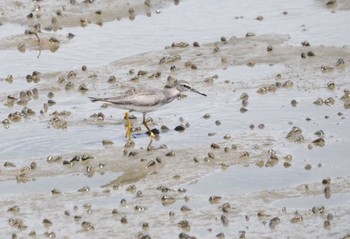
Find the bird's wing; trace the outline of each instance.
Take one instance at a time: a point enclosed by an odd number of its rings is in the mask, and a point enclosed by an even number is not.
[[[137,94],[137,89],[133,87],[129,87],[128,90],[118,96],[112,97],[106,97],[102,98],[96,97],[89,97],[89,98],[92,102],[99,101],[110,103],[114,103],[118,102],[127,96],[131,96],[132,95]]]
[[[158,104],[162,102],[165,98],[164,94],[163,94],[162,90],[156,89],[147,89],[143,88],[135,89],[135,88],[127,92],[129,94],[125,94],[121,96],[123,104],[128,104],[138,106],[153,106]]]
[[[119,96],[106,98],[95,98],[89,97],[93,101],[101,101],[121,106],[125,105],[144,106],[153,106],[158,104],[165,100],[166,100],[166,98],[163,93],[162,90],[157,89],[135,88],[130,88],[123,94]]]

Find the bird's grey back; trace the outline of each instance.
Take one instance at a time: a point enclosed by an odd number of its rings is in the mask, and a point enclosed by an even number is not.
[[[118,108],[137,111],[142,112],[146,112],[153,111],[156,107],[167,103],[167,99],[163,91],[159,89],[135,88],[130,88],[120,96],[105,98],[89,98],[93,101],[100,101],[108,103]]]

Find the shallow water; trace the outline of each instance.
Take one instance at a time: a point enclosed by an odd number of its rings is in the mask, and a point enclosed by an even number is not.
[[[349,149],[349,113],[341,99],[344,89],[350,88],[348,63],[350,56],[347,46],[350,32],[344,30],[343,22],[349,18],[347,2],[339,0],[337,7],[327,8],[324,1],[295,1],[282,4],[273,0],[265,1],[257,6],[255,1],[213,1],[188,0],[176,5],[163,5],[158,15],[152,8],[152,16],[139,15],[132,21],[126,18],[104,22],[102,26],[91,24],[84,28],[72,23],[55,33],[63,39],[70,32],[76,35],[72,40],[65,40],[55,53],[43,49],[39,58],[36,50],[17,51],[15,42],[27,27],[4,19],[0,28],[0,40],[3,44],[0,51],[0,119],[5,119],[11,113],[22,110],[23,106],[8,107],[4,105],[7,95],[17,96],[21,90],[39,89],[39,99],[30,100],[27,106],[37,113],[19,122],[11,122],[8,129],[0,126],[0,182],[2,190],[0,208],[5,212],[0,223],[0,236],[7,237],[14,233],[24,238],[33,229],[41,239],[47,231],[55,231],[57,238],[104,238],[108,237],[137,238],[147,234],[154,238],[178,238],[181,232],[201,238],[214,238],[222,231],[227,238],[236,238],[245,231],[247,238],[307,237],[311,234],[319,238],[341,238],[348,233],[349,210]],[[88,96],[116,96],[130,86],[144,86],[162,88],[168,75],[187,80],[197,89],[206,93],[207,97],[189,93],[185,99],[177,100],[146,116],[153,118],[152,128],[169,127],[169,132],[160,132],[160,138],[153,143],[156,148],[164,144],[167,148],[146,152],[149,136],[141,132],[133,133],[134,148],[124,148],[125,142],[124,111],[113,108],[101,108],[99,103],[90,103]],[[70,110],[71,116],[59,117],[67,122],[67,129],[55,129],[50,123],[53,111]],[[293,86],[289,88],[277,87],[275,91],[261,95],[257,93],[259,87],[284,82],[291,79]],[[304,142],[296,143],[285,138],[294,125],[301,128]],[[256,167],[259,160],[267,161],[272,148],[279,159],[274,167]],[[200,42],[201,48],[163,48],[179,41]],[[64,165],[62,161],[87,153],[93,156],[91,160]],[[56,104],[49,107],[48,113],[40,113],[50,91],[54,92]],[[35,70],[42,72],[40,83],[26,83],[25,76]],[[25,171],[26,183],[17,182],[21,170],[32,162],[37,162],[37,169]],[[13,217],[23,219],[27,229],[21,230],[8,224],[8,220]],[[173,63],[159,65],[159,59],[179,53],[182,59]],[[332,106],[312,104],[319,97],[324,100],[332,96],[336,102]],[[323,147],[313,145],[318,130],[323,130],[325,143]],[[322,180],[330,177],[331,197],[326,200]],[[240,95],[245,92],[249,95],[247,112],[242,113]],[[104,122],[96,122],[90,115],[102,111],[106,116]],[[94,225],[95,231],[83,231],[82,221],[89,221]],[[268,226],[272,217],[279,217],[281,222],[274,230]],[[323,227],[328,212],[334,216],[329,230]],[[325,214],[312,214],[311,208],[325,205]],[[118,189],[107,192],[101,186],[110,183],[119,185]],[[305,219],[298,223],[290,223],[297,210]],[[131,80],[140,69],[150,72],[136,81]],[[191,226],[190,231],[176,225],[182,220],[188,220]],[[189,123],[184,133],[173,130],[180,123]],[[63,159],[55,163],[45,161],[50,156],[61,155]],[[96,172],[93,177],[86,177],[86,167],[91,165]],[[186,61],[192,61],[199,67],[196,71],[184,66]],[[90,89],[85,94],[76,90],[82,82]],[[162,204],[162,196],[174,197],[174,203]],[[214,195],[222,196],[220,202],[211,204],[208,199]],[[339,58],[345,59],[345,68],[336,68],[335,64]],[[233,209],[224,213],[220,207],[228,201]],[[301,59],[299,54],[313,51],[316,56]],[[332,72],[321,72],[320,67],[325,65],[335,67]],[[283,165],[287,153],[293,157],[288,168]],[[19,214],[6,211],[15,204],[20,207]],[[147,78],[150,74],[159,71],[163,74],[159,79]],[[9,73],[15,77],[11,85],[3,80]],[[54,225],[45,227],[41,221],[45,218],[52,220]],[[68,81],[75,83],[73,90],[63,90]],[[328,81],[335,82],[335,90],[330,90],[325,87]],[[78,76],[67,80],[67,73],[73,69]],[[116,75],[117,83],[106,83],[110,75]],[[112,140],[113,145],[106,147],[101,144],[104,139]],[[269,215],[260,220],[256,214],[263,210]],[[224,214],[229,220],[228,226],[223,224],[220,218]],[[254,32],[258,37],[245,38],[246,32]],[[300,43],[306,39],[312,47],[301,47]],[[59,76],[65,76],[66,80],[63,84],[56,83]],[[51,195],[54,188],[61,190],[63,195]],[[76,192],[84,186],[89,186],[90,192]],[[137,187],[133,192],[125,191],[132,183]],[[142,117],[141,113],[134,112],[139,125]],[[205,79],[214,75],[218,77],[208,84]],[[162,158],[152,166],[146,166],[157,157]],[[272,52],[265,52],[269,43],[275,48]],[[102,3],[97,3],[104,13],[108,8]],[[5,167],[4,162],[12,162],[17,167]],[[92,213],[83,206],[88,203],[92,205]],[[142,228],[144,221],[151,225],[148,230]],[[228,43],[219,42],[221,36],[226,36]],[[129,221],[125,224],[119,222],[124,215]],[[180,210],[185,205],[191,208],[190,212]],[[248,158],[240,157],[244,151],[250,153]],[[169,71],[170,65],[176,65],[177,71]],[[136,205],[145,207],[144,211],[135,210]],[[27,9],[19,9],[18,13],[28,14]],[[88,71],[81,71],[81,65],[87,65]],[[254,19],[260,15],[264,17],[263,22]],[[82,220],[75,220],[74,215],[82,215]],[[220,149],[211,148],[212,143],[218,144]],[[169,188],[161,193],[159,185]],[[297,101],[296,108],[291,105],[292,99]],[[187,192],[179,193],[178,188],[185,188]],[[142,191],[142,197],[136,196],[136,191]],[[65,210],[70,211],[70,216],[63,215]],[[112,214],[112,209],[118,209],[118,214]],[[176,156],[167,156],[172,150]],[[216,45],[220,50],[213,54]],[[311,170],[304,169],[310,163]],[[171,210],[176,216],[169,217]],[[204,114],[211,114],[207,120]],[[123,198],[127,204],[120,204]]]

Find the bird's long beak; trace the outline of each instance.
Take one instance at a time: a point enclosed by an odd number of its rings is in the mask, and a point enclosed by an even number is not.
[[[197,93],[204,96],[208,96],[206,94],[199,91],[195,89],[191,88],[190,91]]]

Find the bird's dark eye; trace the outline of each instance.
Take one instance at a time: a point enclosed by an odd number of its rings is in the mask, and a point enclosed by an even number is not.
[[[188,89],[190,89],[192,88],[188,85],[185,84],[182,86]]]

